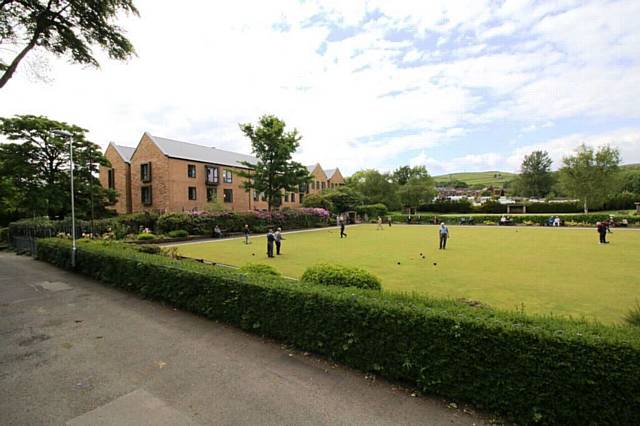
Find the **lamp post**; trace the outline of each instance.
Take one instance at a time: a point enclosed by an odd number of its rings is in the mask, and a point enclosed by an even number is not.
[[[72,230],[72,252],[71,263],[73,269],[76,265],[76,239],[75,216],[74,193],[74,174],[73,151],[73,142],[72,138],[73,134],[67,131],[63,130],[54,130],[51,132],[55,135],[63,138],[69,142],[70,166],[70,180],[71,202]]]

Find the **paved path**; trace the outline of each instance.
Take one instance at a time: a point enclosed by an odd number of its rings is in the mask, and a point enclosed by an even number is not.
[[[229,425],[261,424],[286,425],[371,425],[382,424],[461,425],[484,424],[486,420],[467,409],[448,408],[446,400],[410,396],[411,392],[382,380],[365,379],[365,375],[289,349],[230,327],[148,301],[31,259],[0,252],[0,425],[128,425],[181,425],[204,424]]]

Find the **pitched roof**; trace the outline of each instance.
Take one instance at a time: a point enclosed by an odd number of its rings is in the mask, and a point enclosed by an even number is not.
[[[331,169],[325,170],[325,173],[328,179],[331,179],[335,173],[337,169],[337,168],[335,169]]]
[[[112,142],[111,144],[126,163],[130,163],[130,160],[136,148],[127,146],[122,145],[118,145]]]
[[[313,172],[316,168],[317,167],[320,165],[316,163],[317,164],[311,165],[306,166],[309,172],[309,173],[313,173]]]
[[[257,164],[257,159],[252,156],[200,145],[154,136],[148,133],[147,134],[164,154],[169,157],[208,163],[224,165],[242,168],[248,167],[240,162],[244,161],[253,164]]]

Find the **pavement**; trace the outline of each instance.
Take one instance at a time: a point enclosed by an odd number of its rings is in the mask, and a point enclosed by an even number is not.
[[[318,357],[293,350],[275,342],[252,335],[232,327],[152,302],[35,260],[0,251],[0,425],[247,425],[487,425],[493,421],[469,407],[442,399],[421,396],[404,386],[340,366]]]

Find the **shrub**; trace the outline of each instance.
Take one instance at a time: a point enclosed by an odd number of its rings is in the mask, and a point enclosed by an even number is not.
[[[507,206],[496,201],[490,200],[485,202],[481,205],[479,207],[475,207],[475,211],[482,213],[491,213],[498,214],[507,212]]]
[[[267,275],[269,276],[278,277],[282,275],[273,267],[269,265],[261,264],[249,263],[239,268],[240,272],[252,274]]]
[[[189,233],[186,230],[180,229],[177,230],[169,231],[167,235],[172,238],[183,238],[188,237]]]
[[[6,227],[0,227],[0,242],[8,242],[8,228]]]
[[[330,264],[319,264],[307,268],[301,277],[301,281],[324,285],[328,285],[344,287],[355,287],[367,289],[372,289],[381,290],[381,284],[378,278],[363,269]]]
[[[143,233],[145,232],[138,234],[136,238],[139,240],[154,240],[158,238],[153,234],[151,233]]]
[[[598,324],[511,313],[449,301],[358,289],[300,283],[276,277],[253,277],[235,270],[141,253],[121,243],[93,241],[82,242],[78,250],[76,271],[105,282],[204,316],[237,325],[243,329],[291,344],[302,350],[312,351],[336,361],[395,380],[411,382],[422,392],[477,404],[487,410],[508,416],[519,424],[640,424],[640,330],[629,327],[610,327]],[[47,239],[38,241],[37,258],[70,269],[70,242],[62,239]]]
[[[438,201],[420,206],[419,210],[427,212],[450,213],[469,213],[473,211],[472,203],[468,200],[453,201],[445,200],[438,200]]]
[[[156,245],[144,244],[143,245],[139,245],[135,247],[138,251],[145,253],[154,254],[161,254],[162,252],[162,248]]]

